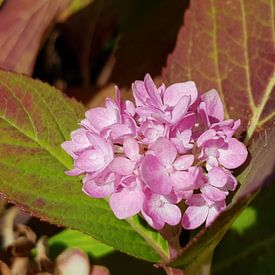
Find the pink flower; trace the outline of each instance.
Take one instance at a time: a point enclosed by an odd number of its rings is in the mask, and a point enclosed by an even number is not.
[[[228,169],[234,169],[238,167],[243,164],[247,157],[247,150],[244,144],[234,138],[220,137],[214,129],[209,129],[202,134],[199,138],[197,142],[198,147],[202,147],[202,153],[200,158],[206,160],[206,168],[209,170],[215,166],[221,165]]]
[[[135,139],[131,138],[125,138],[123,144],[123,148],[125,155],[125,157],[121,156],[116,157],[112,162],[110,165],[110,169],[119,175],[125,176],[128,175],[132,174],[136,168],[136,166],[141,157],[139,153],[139,146]]]
[[[174,125],[180,122],[184,117],[187,113],[188,109],[197,99],[198,93],[194,82],[190,81],[183,83],[179,83],[169,86],[166,90],[164,85],[157,88],[150,76],[147,74],[144,79],[144,81],[137,81],[132,85],[134,97],[136,101],[137,107],[136,111],[140,117],[145,118],[149,118],[154,119],[161,122],[168,123]]]
[[[73,176],[84,174],[82,191],[94,198],[108,198],[110,206],[115,216],[119,219],[126,219],[140,213],[150,226],[157,230],[161,230],[166,224],[173,226],[179,224],[181,220],[184,228],[189,230],[197,228],[205,222],[208,227],[225,207],[225,202],[230,190],[234,191],[237,185],[237,181],[230,170],[238,167],[244,163],[248,154],[245,145],[232,136],[240,125],[240,120],[224,119],[224,112],[222,102],[216,90],[211,90],[199,96],[194,82],[190,81],[173,84],[167,87],[163,84],[158,88],[148,73],[142,81],[135,81],[132,86],[135,102],[121,100],[120,91],[116,86],[116,100],[107,98],[105,106],[91,109],[86,112],[86,118],[81,121],[81,128],[71,133],[71,141],[65,141],[62,145],[63,149],[74,159],[74,167],[67,174]],[[187,206],[183,216],[178,205]]]
[[[72,132],[71,135],[72,140],[70,141],[66,141],[61,145],[64,150],[75,159],[77,159],[80,153],[92,146],[86,134],[87,132],[87,130],[81,128]]]
[[[166,125],[161,122],[156,121],[147,119],[145,121],[141,123],[140,130],[140,132],[139,133],[142,139],[141,142],[144,144],[148,144],[148,145],[152,144],[160,137],[167,137],[168,135],[169,129]]]
[[[125,219],[134,215],[140,212],[142,208],[144,200],[144,195],[141,183],[139,179],[135,176],[129,176],[122,179],[119,184],[118,190],[111,195],[110,200],[110,205],[115,215],[120,219]]]
[[[220,98],[217,91],[213,89],[202,95],[201,96],[201,100],[203,101],[199,104],[198,108],[198,112],[201,117],[203,122],[209,127],[211,124],[223,121],[224,119],[224,111],[221,99]]]
[[[136,123],[133,117],[135,113],[134,105],[132,102],[128,101],[123,104],[120,100],[120,91],[116,86],[116,91],[117,97],[116,102],[109,98],[106,99],[106,107],[93,108],[89,110],[85,113],[86,119],[81,121],[81,125],[87,129],[95,133],[105,137],[111,137],[114,141],[118,142],[122,142],[124,137],[132,136],[136,136],[137,129]]]
[[[113,158],[113,147],[110,141],[103,138],[91,132],[87,132],[86,134],[91,146],[85,150],[78,154],[78,156],[75,160],[73,170],[67,172],[68,175],[79,175],[83,173],[95,173],[99,174],[102,171],[109,165]]]
[[[180,222],[181,218],[181,212],[179,208],[179,207],[172,203],[164,196],[157,194],[155,194],[147,190],[145,194],[145,198],[142,213],[143,216],[149,224],[152,227],[158,230],[162,229],[166,223],[170,225],[176,225]]]
[[[183,228],[191,230],[192,229],[198,228],[200,226],[206,221],[206,226],[208,227],[215,219],[218,215],[225,207],[225,201],[223,201],[213,202],[206,199],[203,195],[199,194],[194,194],[193,196],[186,201],[186,203],[188,206],[182,218],[182,224]]]
[[[92,197],[97,198],[104,198],[112,194],[115,190],[115,186],[117,179],[115,174],[108,168],[107,168],[100,173],[101,174],[93,175],[93,173],[87,173],[84,178],[83,181],[83,186],[82,188],[83,192]]]
[[[151,190],[159,194],[168,195],[172,190],[173,185],[173,181],[177,181],[178,177],[172,175],[175,171],[186,170],[191,166],[194,160],[193,155],[188,155],[182,156],[176,159],[177,155],[177,152],[176,148],[172,142],[165,138],[159,138],[150,149],[151,149],[150,154],[147,154],[143,159],[140,170],[142,180],[149,186]]]
[[[209,200],[215,202],[219,201],[223,201],[225,200],[228,193],[227,189],[225,187],[228,181],[228,175],[222,168],[218,167],[214,167],[208,172],[207,177],[208,180],[207,183],[200,188],[200,190],[204,197]]]

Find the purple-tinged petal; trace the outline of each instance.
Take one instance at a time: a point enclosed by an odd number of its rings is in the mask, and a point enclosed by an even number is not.
[[[180,83],[176,83],[171,85],[165,90],[163,98],[164,104],[168,105],[169,106],[175,106],[183,96],[190,96],[191,100],[190,105],[192,105],[196,100],[198,96],[198,94],[196,86],[194,82],[192,81],[186,81],[188,82]]]
[[[147,194],[144,204],[143,211],[150,217],[155,228],[158,230],[162,229],[165,223],[167,223],[171,225],[176,225],[180,222],[181,218],[181,212],[178,206],[175,205],[169,202],[164,196],[156,194],[151,194],[148,196]]]
[[[157,139],[157,140],[153,145],[151,148],[155,153],[155,154],[159,160],[163,163],[165,167],[169,168],[172,164],[176,158],[177,154],[177,151],[175,146],[171,141],[166,138],[162,137],[161,137]]]
[[[152,101],[153,105],[160,108],[162,105],[162,100],[158,90],[154,82],[149,74],[146,74],[144,80],[144,84],[146,89],[149,96]]]
[[[238,183],[236,178],[229,172],[228,175],[228,181],[226,187],[228,190],[233,191],[236,189]]]
[[[208,215],[206,221],[206,227],[210,226],[214,221],[217,217],[219,213],[218,209],[215,207],[210,207]]]
[[[90,133],[92,132],[87,132],[87,136],[90,142],[93,146],[93,147],[102,151],[102,154],[105,155],[105,160],[108,161],[106,160],[110,161],[113,157],[113,148],[111,143],[109,140],[105,140],[105,139],[101,137],[96,134]]]
[[[194,161],[194,155],[188,154],[190,155],[183,155],[177,158],[173,164],[174,168],[177,170],[186,170],[190,168]]]
[[[106,165],[106,164],[104,156],[100,150],[91,149],[84,152],[80,155],[78,159],[75,160],[75,167],[85,172],[94,172],[103,169]]]
[[[212,129],[208,129],[210,130],[207,130],[201,134],[197,141],[197,145],[200,147],[206,142],[212,139],[216,136],[216,131]]]
[[[194,194],[193,196],[186,201],[186,204],[190,206],[203,206],[207,203],[206,202],[202,195],[200,194]]]
[[[240,166],[244,163],[247,158],[248,153],[247,150],[246,146],[241,142],[234,138],[229,138],[225,141],[228,145],[229,146],[225,149],[219,149],[219,156],[218,160],[221,165],[228,169],[234,169]]]
[[[210,127],[211,123],[210,125],[209,117],[207,111],[206,103],[205,102],[201,102],[197,108],[197,111],[201,119],[205,126]]]
[[[145,106],[146,101],[149,97],[148,95],[143,81],[138,81],[140,80],[136,81],[132,84],[132,88],[135,101],[137,107],[138,106]]]
[[[213,202],[220,201],[221,201],[225,200],[228,193],[228,192],[220,190],[220,189],[210,185],[205,185],[200,189],[204,197]]]
[[[120,192],[113,193],[110,198],[109,202],[112,209],[117,218],[121,219],[125,219],[135,215],[140,212],[141,209],[143,204],[144,199],[144,195],[141,189],[141,188],[137,182],[134,182],[131,186],[123,188]]]
[[[173,190],[176,192],[186,191],[195,189],[194,182],[194,177],[192,174],[192,173],[184,171],[176,171],[172,173],[171,174],[171,178],[173,182]]]
[[[217,91],[213,89],[209,91],[201,96],[203,101],[206,103],[207,113],[209,117],[211,123],[219,122],[220,121],[224,120],[224,111],[222,102]]]
[[[124,140],[123,145],[123,149],[125,154],[129,159],[133,160],[137,160],[139,156],[139,146],[136,140],[136,139],[130,137],[125,139]]]
[[[184,117],[176,126],[171,129],[171,137],[175,137],[178,132],[182,133],[184,131],[188,129],[190,130],[195,126],[196,122],[196,114],[192,112],[193,113],[187,113]]]
[[[125,101],[125,105],[126,111],[127,111],[129,115],[134,116],[135,114],[135,107],[133,102],[128,100]]]
[[[206,220],[206,227],[207,227],[214,222],[214,221],[222,210],[224,210],[226,206],[225,201],[219,201],[221,202],[217,202],[209,208],[209,212]]]
[[[222,168],[218,167],[214,167],[208,172],[208,176],[209,182],[212,186],[219,187],[224,187],[226,184],[228,180],[228,173],[225,172]]]
[[[110,135],[112,139],[117,141],[117,142],[121,143],[122,141],[125,137],[134,136],[135,134],[132,127],[128,124],[115,124],[110,127],[111,130]]]
[[[197,228],[202,225],[205,221],[207,217],[209,211],[209,207],[207,205],[203,205],[201,206],[190,206],[188,207],[183,215],[182,220],[182,225],[184,229],[191,230]]]
[[[183,96],[176,105],[173,109],[172,112],[172,117],[170,123],[175,124],[177,124],[185,115],[186,114],[189,107],[190,101],[190,97],[188,96]]]
[[[111,170],[119,175],[128,175],[132,173],[134,171],[135,167],[135,163],[134,163],[130,160],[124,157],[117,157],[111,162],[110,166],[109,166]]]
[[[97,107],[89,110],[85,113],[85,115],[94,128],[99,132],[104,128],[111,125],[115,123],[117,123],[117,118],[114,114],[109,112],[106,108],[101,107]]]
[[[61,145],[64,150],[74,158],[77,158],[78,156],[76,153],[81,151],[91,146],[91,144],[88,139],[86,135],[87,130],[81,128],[72,132],[71,135],[72,140],[70,141],[66,141],[63,143]]]
[[[83,181],[83,186],[82,188],[83,192],[90,196],[94,198],[104,198],[108,196],[113,193],[115,189],[114,185],[115,179],[114,175],[109,172],[105,172],[104,174],[97,178],[91,178],[88,173],[84,178]]]
[[[160,162],[157,157],[150,155],[146,155],[148,156],[145,156],[141,164],[140,169],[142,180],[149,186],[152,191],[157,193],[160,194],[166,195],[170,193],[172,189],[172,181],[171,179],[165,171],[163,166]]]
[[[166,223],[173,226],[179,224],[180,221],[182,216],[179,207],[171,203],[167,203],[162,209],[161,213],[163,217],[164,218]]]
[[[196,167],[194,166],[189,168],[189,172],[191,172],[193,174],[194,180],[193,179],[195,188],[196,189],[200,188],[205,185],[207,181],[207,179],[204,174],[203,171],[202,167]]]
[[[76,167],[75,167],[71,170],[69,170],[65,172],[67,175],[72,176],[78,176],[82,174],[83,172],[84,174],[84,171]]]

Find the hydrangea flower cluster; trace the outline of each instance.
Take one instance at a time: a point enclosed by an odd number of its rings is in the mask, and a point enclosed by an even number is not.
[[[63,143],[62,147],[74,160],[74,168],[66,173],[72,176],[84,174],[83,183],[83,191],[88,195],[94,198],[109,198],[109,204],[116,217],[120,219],[124,219],[140,213],[150,226],[157,230],[162,229],[166,223],[173,226],[182,223],[183,228],[191,230],[201,226],[205,221],[207,227],[226,206],[226,198],[230,191],[236,190],[237,182],[231,171],[243,164],[247,157],[247,150],[245,145],[232,136],[240,124],[240,120],[235,121],[231,119],[224,120],[224,112],[221,100],[216,90],[211,90],[203,94],[199,95],[194,82],[176,83],[166,88],[164,84],[158,88],[148,73],[142,81],[135,81],[132,86],[135,103],[121,100],[119,90],[116,86],[116,100],[106,98],[106,107],[101,107],[90,109],[85,114],[86,118],[81,121],[81,127],[71,134],[71,140]],[[186,205],[183,215],[178,203]]]

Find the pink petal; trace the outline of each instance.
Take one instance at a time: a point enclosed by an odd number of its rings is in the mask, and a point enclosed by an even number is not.
[[[166,138],[162,137],[159,137],[156,142],[153,144],[152,149],[155,153],[155,154],[162,163],[167,167],[171,167],[171,166],[175,159],[177,155],[177,151],[175,146],[171,141]]]
[[[180,222],[181,218],[181,212],[178,206],[175,205],[170,203],[168,203],[162,208],[161,209],[161,214],[166,223],[173,226],[178,224]]]
[[[177,158],[173,164],[174,168],[177,170],[186,170],[190,168],[194,161],[194,155],[190,155],[192,154],[188,155],[183,155]]]
[[[132,116],[136,115],[135,114],[135,107],[133,102],[128,100],[126,100],[125,103],[126,109],[128,113]]]
[[[153,101],[156,104],[154,104],[156,107],[160,107],[162,105],[162,101],[160,95],[154,82],[149,74],[146,74],[144,80],[144,84],[146,88],[147,92],[149,96]]]
[[[234,169],[238,167],[244,163],[247,158],[248,153],[245,145],[236,139],[234,138],[228,138],[226,141],[227,145],[228,143],[228,148],[226,149],[219,149],[219,154],[220,154],[218,159],[220,164],[224,166],[225,168],[230,169]]]
[[[201,134],[197,141],[197,145],[200,147],[206,142],[212,139],[216,136],[216,131],[212,129],[208,129],[210,130],[207,130]]]
[[[110,127],[111,131],[111,135],[112,139],[116,140],[121,139],[122,139],[127,136],[131,136],[133,133],[131,128],[130,125],[124,124],[115,124]]]
[[[190,96],[191,100],[190,105],[191,105],[196,101],[198,94],[197,89],[194,82],[192,81],[186,81],[188,82],[180,83],[176,83],[168,87],[167,88],[164,93],[164,97],[163,98],[164,104],[171,106],[175,106],[183,96]]]
[[[222,102],[217,91],[213,89],[209,91],[201,96],[203,101],[206,103],[207,113],[210,119],[211,124],[212,123],[224,120],[224,111]]]
[[[190,206],[203,206],[207,203],[206,202],[202,195],[200,194],[194,194],[193,196],[186,201],[186,204]]]
[[[84,177],[83,184],[83,185],[82,189],[85,194],[94,198],[104,198],[108,196],[114,192],[115,191],[114,184],[114,180],[112,180],[108,181],[108,180],[101,182],[100,181],[95,179],[87,180],[86,181]]]
[[[228,190],[233,191],[236,189],[238,183],[236,178],[231,174],[229,173],[228,177],[228,181],[226,187]]]
[[[75,167],[71,170],[69,170],[65,172],[67,175],[72,176],[78,176],[82,174],[83,172],[84,174],[84,171],[76,167]]]
[[[202,205],[204,206],[190,206],[188,207],[183,215],[182,220],[182,225],[184,229],[191,230],[197,228],[202,225],[205,221],[207,217],[209,210],[208,206],[206,205]]]
[[[85,113],[85,115],[96,130],[100,132],[102,129],[113,124],[117,122],[117,118],[114,114],[109,112],[106,108],[101,107],[97,107],[89,110]]]
[[[108,156],[108,161],[110,161],[113,157],[113,149],[112,144],[109,140],[105,140],[105,139],[101,137],[96,134],[90,133],[92,132],[87,132],[87,136],[90,142],[93,146],[95,148],[101,150],[104,155],[106,156],[106,161]]]
[[[115,215],[120,219],[125,219],[135,215],[140,212],[141,209],[143,204],[144,198],[141,188],[140,188],[136,186],[135,187],[131,186],[133,187],[127,187],[123,189],[120,192],[114,193],[111,195],[109,203]]]
[[[170,193],[172,189],[172,181],[169,176],[165,173],[163,165],[162,165],[156,157],[151,155],[146,155],[148,156],[145,156],[141,164],[140,168],[141,176],[144,182],[149,186],[151,190],[159,194],[161,194],[165,195]]]
[[[77,158],[78,155],[76,154],[75,153],[87,148],[92,145],[91,144],[86,135],[87,130],[86,130],[82,128],[76,130],[71,133],[72,140],[70,141],[66,141],[63,143],[61,145],[64,150],[74,158]]]
[[[173,190],[176,192],[186,191],[195,189],[194,183],[194,179],[193,175],[189,172],[183,171],[176,171],[172,173],[171,174],[171,178],[173,182]]]
[[[213,202],[220,201],[222,201],[226,199],[226,194],[227,196],[228,192],[223,191],[215,187],[210,185],[206,185],[200,189],[203,195],[209,200]]]
[[[210,127],[211,123],[210,124],[209,117],[207,111],[206,103],[205,102],[201,102],[198,107],[197,110],[198,113],[203,123],[208,127]]]
[[[219,214],[226,206],[224,202],[221,202],[217,203],[211,207],[210,207],[207,219],[206,220],[206,227],[207,227],[212,224]]]
[[[135,167],[135,163],[134,163],[130,160],[124,157],[116,157],[111,163],[109,167],[110,167],[111,170],[119,175],[128,175],[132,173],[134,171]]]
[[[139,156],[139,146],[137,142],[134,138],[128,137],[130,138],[125,138],[123,144],[123,149],[125,154],[129,159],[133,160],[137,160]]]
[[[172,204],[163,196],[155,194],[151,194],[150,196],[146,196],[145,203],[144,212],[151,218],[153,225],[153,227],[159,230],[164,226],[165,222],[171,225],[175,225],[179,223],[181,219],[181,212],[177,205]]]
[[[80,155],[78,159],[75,160],[75,167],[82,170],[86,172],[94,172],[99,170],[105,167],[106,165],[103,153],[99,150],[91,149],[84,152]]]
[[[226,184],[228,180],[228,175],[222,168],[218,167],[213,167],[208,173],[209,182],[212,186],[219,187],[224,187]]]
[[[135,81],[132,85],[133,94],[135,99],[136,105],[137,106],[144,106],[145,103],[148,97],[148,95],[143,81]]]
[[[185,115],[189,107],[190,101],[190,97],[188,96],[183,96],[176,105],[173,109],[172,112],[172,118],[170,122],[173,124],[175,124],[179,122]]]

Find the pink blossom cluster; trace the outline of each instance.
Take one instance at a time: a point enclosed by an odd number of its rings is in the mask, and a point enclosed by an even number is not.
[[[84,174],[83,183],[83,191],[88,195],[94,198],[108,198],[110,206],[116,217],[120,219],[125,219],[139,213],[148,223],[152,227],[157,230],[162,229],[166,223],[172,226],[182,223],[183,229],[194,229],[205,223],[207,227],[226,206],[226,199],[230,191],[235,190],[237,183],[236,179],[232,174],[232,170],[243,164],[247,157],[247,150],[245,145],[232,136],[240,124],[240,120],[235,121],[231,119],[224,120],[224,112],[221,100],[216,90],[211,90],[199,96],[195,83],[191,81],[176,83],[167,87],[163,84],[158,88],[148,73],[143,81],[135,81],[132,86],[135,102],[121,100],[119,90],[116,86],[116,100],[106,98],[106,107],[101,107],[90,109],[85,114],[86,118],[81,121],[81,127],[71,134],[71,140],[62,144],[63,149],[74,158],[74,168],[66,173],[72,176]]]

